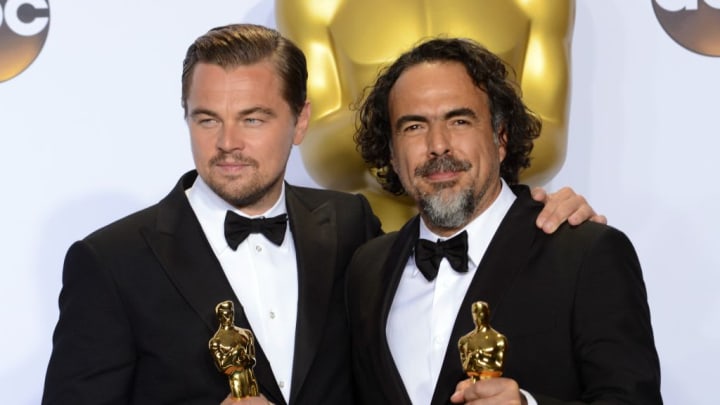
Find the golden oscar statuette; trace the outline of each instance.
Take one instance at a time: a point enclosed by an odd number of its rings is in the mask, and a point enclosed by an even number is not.
[[[487,302],[477,301],[472,304],[472,315],[476,326],[474,330],[459,339],[458,344],[462,366],[467,375],[473,382],[501,376],[503,372],[505,350],[507,349],[507,338],[489,326],[489,308]]]
[[[300,148],[306,170],[319,185],[328,188],[363,193],[369,200],[375,213],[379,216],[386,231],[399,229],[416,211],[411,198],[398,198],[382,190],[356,150],[353,136],[355,129],[355,112],[351,107],[364,97],[366,88],[375,81],[378,71],[423,39],[436,36],[473,38],[513,67],[525,104],[543,120],[542,135],[536,140],[532,153],[532,166],[521,174],[522,182],[541,186],[559,171],[565,159],[569,111],[570,47],[576,0],[435,0],[275,0],[276,27],[303,50],[307,57],[309,75],[308,84],[308,97],[312,105],[311,124]]]
[[[215,309],[219,324],[218,329],[209,342],[209,349],[218,369],[228,376],[232,397],[241,398],[260,395],[253,369],[256,363],[254,345],[254,338],[251,331],[234,325],[234,307],[232,301],[223,301],[217,305]]]

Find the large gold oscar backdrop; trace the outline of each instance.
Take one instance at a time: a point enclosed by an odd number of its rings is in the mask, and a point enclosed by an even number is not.
[[[423,38],[439,35],[474,38],[514,67],[526,104],[543,119],[542,136],[536,141],[531,168],[523,174],[522,182],[540,184],[554,177],[564,162],[567,140],[570,44],[574,14],[574,0],[303,0],[276,0],[277,28],[299,45],[307,55],[310,76],[308,84],[313,116],[310,130],[301,147],[304,165],[315,181],[323,187],[362,193],[367,196],[387,231],[398,229],[415,211],[409,199],[400,200],[382,191],[366,168],[354,145],[355,114],[349,107],[361,98],[366,87],[373,82],[381,68]]]

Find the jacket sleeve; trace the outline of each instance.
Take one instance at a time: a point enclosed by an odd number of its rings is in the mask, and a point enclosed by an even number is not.
[[[580,403],[624,403],[640,405],[647,404],[662,404],[660,389],[660,370],[658,356],[655,348],[646,290],[639,261],[631,243],[623,233],[611,227],[606,227],[600,236],[595,239],[582,260],[578,276],[573,309],[573,351],[576,357],[581,380],[584,386]],[[533,393],[539,404],[568,404]]]
[[[63,271],[63,285],[59,300],[60,314],[53,337],[53,348],[46,376],[42,404],[127,404],[136,357],[131,330],[113,279],[92,247],[87,242],[79,241],[72,245],[66,256]]]

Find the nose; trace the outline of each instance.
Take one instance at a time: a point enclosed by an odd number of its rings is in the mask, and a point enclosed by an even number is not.
[[[430,123],[427,134],[428,154],[434,157],[450,153],[450,132],[446,126],[440,123]]]
[[[236,150],[242,150],[245,145],[244,137],[241,129],[235,125],[229,124],[225,124],[219,129],[216,142],[216,145],[219,150],[226,152],[230,152]]]

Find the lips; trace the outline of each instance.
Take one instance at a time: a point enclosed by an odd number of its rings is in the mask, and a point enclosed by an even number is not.
[[[450,181],[456,179],[462,171],[440,171],[436,172],[433,172],[423,176],[427,179],[431,181],[437,181],[441,182]]]
[[[220,163],[216,163],[213,165],[219,167],[223,168],[227,168],[244,167],[253,166],[253,164],[252,163],[244,162],[222,162]]]
[[[221,174],[231,176],[236,176],[241,174],[245,172],[249,169],[257,166],[256,162],[245,159],[241,161],[236,160],[226,161],[215,161],[211,162],[211,166]]]

